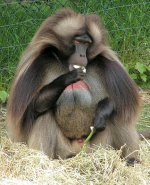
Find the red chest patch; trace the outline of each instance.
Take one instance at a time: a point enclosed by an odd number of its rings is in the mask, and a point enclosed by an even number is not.
[[[89,88],[87,84],[83,81],[79,81],[70,85],[65,88],[65,91],[70,91],[73,90],[71,91],[76,90],[80,90],[80,91],[84,90],[88,90]]]

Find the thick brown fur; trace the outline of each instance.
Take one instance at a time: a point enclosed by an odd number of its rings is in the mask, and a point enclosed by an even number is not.
[[[134,150],[138,150],[138,142],[139,138],[135,128],[139,109],[139,96],[136,86],[120,63],[116,55],[109,47],[106,40],[106,32],[100,21],[98,16],[93,15],[87,16],[77,14],[71,10],[66,9],[59,12],[55,15],[46,19],[37,32],[21,58],[16,74],[9,99],[7,117],[9,134],[12,140],[26,142],[31,147],[37,149],[42,150],[51,157],[55,158],[59,156],[62,158],[66,158],[76,154],[81,150],[81,146],[77,143],[76,139],[72,140],[67,138],[79,138],[88,134],[94,117],[95,107],[99,100],[109,97],[113,103],[115,108],[115,113],[112,119],[109,119],[105,130],[96,134],[89,143],[90,148],[95,144],[110,145],[118,150],[122,145],[126,145],[123,150],[123,155],[127,156],[131,153],[130,157],[135,157],[136,159],[137,154]],[[66,105],[68,96],[64,93],[62,94],[57,102],[57,110],[55,114],[51,110],[35,119],[33,112],[32,101],[43,86],[51,82],[58,77],[68,71],[66,62],[72,53],[72,40],[75,35],[79,35],[85,32],[88,33],[92,39],[93,42],[87,52],[88,63],[87,68],[87,73],[84,79],[89,86],[92,96],[87,96],[87,102],[82,102],[80,99],[78,105]],[[64,134],[61,129],[61,124],[67,127],[69,131]],[[73,112],[72,116],[68,119],[68,111],[70,114]],[[80,97],[84,97],[83,93]]]

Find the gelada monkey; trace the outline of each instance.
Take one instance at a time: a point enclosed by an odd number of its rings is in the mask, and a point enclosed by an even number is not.
[[[89,142],[89,147],[101,144],[105,146],[110,145],[116,149],[120,149],[121,146],[125,145],[122,155],[128,158],[128,161],[131,162],[137,159],[137,152],[132,152],[138,149],[139,137],[135,127],[139,108],[139,98],[137,88],[127,73],[114,52],[109,47],[106,40],[106,32],[98,16],[94,15],[85,16],[74,12],[68,9],[65,9],[46,19],[36,33],[31,42],[23,54],[17,69],[8,104],[8,112],[7,117],[9,134],[12,140],[16,142],[25,142],[31,148],[42,150],[51,158],[58,158],[58,156],[64,159],[77,154],[81,151],[84,139],[90,134],[90,126],[94,126],[96,130],[95,134]]]

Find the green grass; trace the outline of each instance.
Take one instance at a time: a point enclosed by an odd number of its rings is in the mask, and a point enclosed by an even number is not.
[[[147,0],[133,0],[135,1],[128,0],[124,1],[118,0],[111,1],[107,0],[91,0],[87,1],[79,0],[74,1],[72,0],[64,0],[42,1],[38,1],[34,2],[30,1],[21,3],[17,3],[20,1],[10,1],[13,3],[7,4],[3,2],[5,1],[0,0],[0,68],[0,90],[9,90],[12,79],[13,79],[17,63],[22,52],[30,41],[39,26],[45,18],[53,14],[57,10],[63,7],[69,7],[75,10],[75,11],[87,14],[95,13],[101,16],[105,26],[109,33],[109,38],[110,44],[115,51],[117,51],[121,60],[125,65],[129,69],[134,69],[136,62],[140,62],[144,64],[144,65],[148,65],[150,56],[150,36],[149,32],[150,26],[150,12],[149,14],[150,2]],[[143,87],[150,88],[150,83],[148,82],[144,84],[140,82],[138,83]]]

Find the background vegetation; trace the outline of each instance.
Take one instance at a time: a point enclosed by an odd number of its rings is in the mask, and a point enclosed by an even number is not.
[[[150,4],[149,0],[43,0],[18,1],[14,0],[0,0],[0,102],[6,102],[11,83],[21,54],[30,41],[37,29],[44,19],[58,10],[63,7],[69,7],[78,12],[88,14],[95,13],[101,16],[105,26],[109,32],[109,39],[111,47],[118,53],[121,60],[125,65],[131,76],[138,84],[142,88],[150,89],[150,74],[149,76],[150,58]],[[8,137],[5,120],[6,116],[6,109],[0,103],[0,185],[52,185],[56,185],[60,184],[67,185],[79,185],[83,184],[92,185],[126,185],[124,184],[133,185],[137,184],[144,185],[148,185],[150,181],[150,142],[145,139],[140,143],[139,156],[141,163],[137,164],[133,167],[127,167],[124,160],[119,157],[121,151],[115,151],[111,148],[105,149],[99,145],[93,153],[89,154],[81,153],[75,157],[67,160],[57,160],[51,161],[43,153],[29,149],[25,145],[17,143],[12,143]],[[142,94],[143,109],[137,129],[146,130],[150,129],[150,91],[144,91]]]
[[[117,51],[119,56],[121,60],[125,65],[131,76],[142,88],[150,88],[150,75],[148,75],[150,69],[149,65],[150,53],[150,31],[149,33],[150,25],[150,2],[147,0],[125,0],[127,1],[119,0],[75,0],[44,0],[46,1],[36,0],[24,1],[6,0],[4,1],[0,0],[0,87],[1,99],[0,101],[4,101],[6,98],[6,92],[8,92],[10,88],[10,85],[14,76],[15,70],[21,54],[33,36],[35,32],[44,19],[63,7],[69,7],[73,9],[78,12],[88,14],[95,13],[101,16],[103,22],[109,33],[109,38],[110,44],[113,50]]]

